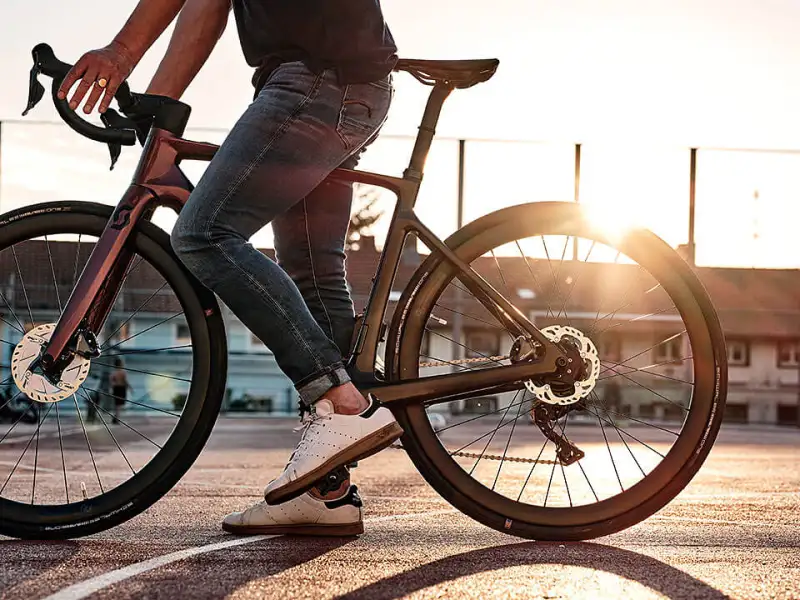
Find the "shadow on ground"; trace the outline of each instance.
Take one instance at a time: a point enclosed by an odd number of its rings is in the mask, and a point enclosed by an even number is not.
[[[727,595],[682,571],[653,558],[634,552],[594,543],[570,543],[566,544],[527,542],[513,545],[497,546],[450,556],[381,580],[344,595],[338,596],[336,600],[387,599],[400,598],[421,590],[463,577],[517,566],[549,564],[563,566],[572,566],[607,572],[638,583],[669,598],[675,599],[693,597],[715,600],[728,599]]]

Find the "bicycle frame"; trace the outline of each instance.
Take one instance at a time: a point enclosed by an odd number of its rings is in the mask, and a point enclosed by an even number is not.
[[[563,351],[542,334],[526,317],[427,228],[414,212],[426,159],[432,143],[442,106],[453,88],[445,83],[437,83],[430,94],[409,164],[402,178],[338,168],[329,175],[332,180],[370,184],[388,189],[397,195],[396,207],[349,366],[360,374],[373,374],[374,383],[369,386],[386,403],[396,402],[447,401],[479,391],[495,392],[518,389],[526,379],[555,372],[565,361]],[[390,292],[407,235],[414,233],[433,252],[438,252],[455,267],[459,279],[476,298],[511,330],[536,341],[544,347],[544,356],[538,361],[399,382],[384,382],[374,379],[374,364]],[[131,184],[121,199],[82,272],[40,360],[41,371],[51,378],[57,378],[81,340],[91,348],[113,305],[132,258],[126,243],[140,219],[148,220],[158,206],[168,206],[178,213],[188,200],[192,186],[178,166],[181,160],[211,160],[218,149],[216,145],[183,139],[163,129],[150,130]]]

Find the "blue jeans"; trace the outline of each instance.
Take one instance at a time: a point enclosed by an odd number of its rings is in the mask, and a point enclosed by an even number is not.
[[[353,304],[346,285],[344,243],[348,229],[353,185],[324,181],[336,167],[355,168],[360,153],[375,138],[387,115],[392,94],[391,75],[374,83],[339,85],[332,69],[316,75],[298,61],[279,66],[230,132],[182,210],[172,234],[172,247],[187,269],[216,294],[273,353],[280,368],[292,380],[304,404],[314,403],[333,387],[350,381],[342,360],[348,352],[354,324]],[[247,241],[268,222],[274,227],[277,265]]]

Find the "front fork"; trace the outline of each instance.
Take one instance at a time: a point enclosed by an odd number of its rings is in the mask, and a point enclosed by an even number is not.
[[[147,187],[132,184],[122,198],[94,248],[73,290],[61,316],[39,360],[33,366],[52,381],[58,381],[64,368],[69,364],[76,352],[91,356],[99,355],[100,349],[95,337],[101,330],[115,302],[124,278],[132,261],[133,253],[127,244],[129,238],[137,222],[141,219],[149,219],[155,209],[156,195]]]

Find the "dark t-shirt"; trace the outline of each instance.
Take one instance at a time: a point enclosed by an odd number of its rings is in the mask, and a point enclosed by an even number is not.
[[[381,79],[392,70],[397,60],[397,48],[383,17],[379,0],[233,0],[233,7],[242,48],[248,64],[256,68],[253,82],[258,91],[274,68],[283,62],[301,60],[316,74],[327,68],[334,68],[341,84],[372,82]]]

